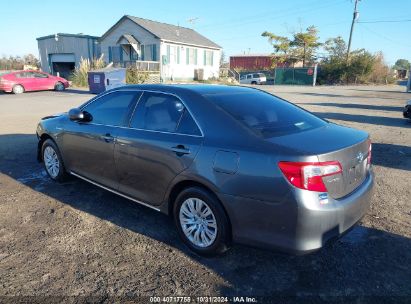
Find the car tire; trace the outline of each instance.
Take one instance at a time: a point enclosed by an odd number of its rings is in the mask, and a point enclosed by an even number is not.
[[[23,91],[25,91],[23,86],[21,85],[14,85],[12,89],[12,92],[15,94],[20,94],[25,92]]]
[[[55,181],[61,182],[65,181],[68,175],[65,169],[63,161],[59,150],[55,142],[50,139],[47,139],[42,146],[41,154],[45,170],[51,179]]]
[[[57,91],[64,91],[65,89],[65,87],[63,83],[61,82],[57,82],[55,85],[54,90]]]
[[[251,83],[252,85],[256,85],[258,83],[256,81],[252,81]]]
[[[224,253],[229,248],[231,237],[231,231],[228,218],[221,204],[215,196],[205,189],[198,187],[191,187],[183,190],[177,197],[174,204],[173,213],[174,219],[178,233],[185,244],[194,252],[203,256],[212,256]]]

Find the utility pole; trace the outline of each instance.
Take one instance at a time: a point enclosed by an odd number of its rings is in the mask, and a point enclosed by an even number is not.
[[[354,9],[353,16],[350,33],[348,45],[347,51],[347,55],[346,59],[348,63],[350,51],[351,45],[352,37],[355,21],[358,19],[359,13],[357,10],[357,5],[360,0],[355,0],[355,4]]]

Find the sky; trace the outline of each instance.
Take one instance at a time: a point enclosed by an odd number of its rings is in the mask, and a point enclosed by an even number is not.
[[[125,14],[192,28],[223,47],[224,52],[227,58],[231,55],[247,53],[272,53],[272,47],[260,33],[267,31],[284,36],[291,36],[292,32],[300,31],[314,24],[319,30],[320,41],[324,42],[327,38],[341,36],[348,41],[354,5],[352,0],[274,0],[244,1],[212,0],[202,1],[162,0],[148,1],[126,0],[70,0],[66,1],[44,0],[24,0],[14,1],[0,0],[0,56],[5,55],[21,56],[30,53],[38,56],[37,37],[58,33],[81,33],[100,36]],[[393,65],[398,58],[411,59],[411,0],[361,0],[358,5],[359,17],[354,29],[352,49],[363,48],[373,52],[382,51],[388,64]]]

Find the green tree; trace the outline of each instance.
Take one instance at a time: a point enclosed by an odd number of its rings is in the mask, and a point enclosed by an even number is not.
[[[276,35],[270,32],[265,31],[260,36],[268,38],[269,43],[273,46],[274,51],[274,55],[273,60],[274,65],[281,62],[281,63],[288,62],[290,58],[289,59],[290,46],[291,42],[287,37]]]
[[[340,36],[334,38],[330,38],[326,40],[323,46],[326,52],[327,51],[329,55],[328,56],[336,59],[339,58],[346,56],[347,50],[347,45],[344,39]]]
[[[28,54],[23,57],[24,64],[33,66],[38,67],[40,67],[40,63],[38,59],[32,54]]]
[[[409,70],[410,68],[410,62],[408,60],[404,59],[399,59],[395,62],[395,66],[394,64],[393,69],[402,69]]]
[[[313,62],[315,58],[315,51],[322,45],[319,41],[318,30],[314,25],[310,26],[303,32],[293,33],[293,39],[290,44],[293,48],[294,53],[294,57],[301,59],[303,63],[303,66],[305,66],[307,62]]]
[[[354,50],[354,51],[350,53],[350,61],[347,67],[346,74],[347,82],[352,82],[356,83],[360,82],[363,83],[368,81],[368,78],[373,70],[374,64],[376,59],[374,55],[364,49]]]

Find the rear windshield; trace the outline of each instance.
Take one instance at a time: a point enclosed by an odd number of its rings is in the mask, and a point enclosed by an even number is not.
[[[257,135],[266,138],[281,136],[313,129],[321,127],[327,124],[327,122],[313,115],[306,111],[270,94],[255,90],[255,92],[251,92],[225,93],[211,94],[204,96],[213,102],[239,122],[251,130]]]

